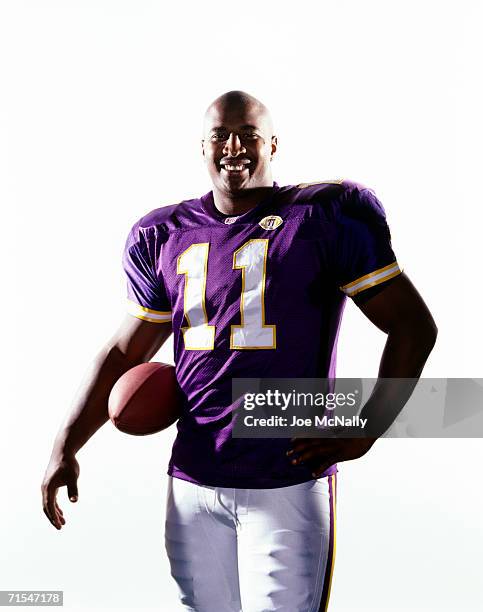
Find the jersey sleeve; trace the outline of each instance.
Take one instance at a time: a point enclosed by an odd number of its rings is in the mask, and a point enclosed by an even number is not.
[[[363,302],[385,288],[392,280],[402,272],[392,248],[390,231],[387,223],[384,209],[380,201],[370,189],[357,187],[344,197],[339,213],[337,230],[336,279],[340,289],[358,304]]]
[[[140,319],[155,323],[171,322],[171,308],[161,275],[156,273],[155,261],[157,256],[154,251],[156,240],[149,240],[149,235],[136,224],[132,229],[127,239],[123,253],[122,264],[127,278],[127,312]]]

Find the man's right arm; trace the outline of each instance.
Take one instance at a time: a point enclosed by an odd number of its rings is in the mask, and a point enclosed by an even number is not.
[[[74,399],[71,410],[62,424],[56,437],[51,456],[42,485],[43,510],[52,524],[59,530],[65,522],[62,512],[56,500],[57,491],[60,486],[67,486],[69,499],[73,501],[77,501],[77,480],[79,473],[79,466],[75,456],[77,452],[98,429],[109,419],[108,410],[108,400],[111,389],[119,378],[129,369],[152,358],[172,332],[171,323],[152,323],[127,314],[118,330],[96,356],[84,377]]]

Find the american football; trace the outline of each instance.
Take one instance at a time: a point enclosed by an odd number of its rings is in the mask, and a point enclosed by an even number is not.
[[[150,362],[140,364],[130,369],[119,378],[112,389],[109,397],[108,406],[109,416],[116,428],[125,433],[133,435],[148,435],[164,430],[172,424],[179,418],[180,408],[179,393],[173,366],[159,362]]]

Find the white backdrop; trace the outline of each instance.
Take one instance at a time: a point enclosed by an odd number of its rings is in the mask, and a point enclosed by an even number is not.
[[[227,89],[244,89],[262,100],[272,110],[280,143],[273,174],[279,184],[347,177],[373,187],[386,208],[398,259],[429,305],[440,330],[438,341],[423,374],[428,377],[481,377],[481,187],[479,181],[481,142],[481,4],[475,0],[394,2],[366,0],[240,3],[187,1],[177,4],[151,0],[3,0],[0,4],[2,226],[2,356],[4,376],[0,436],[0,589],[64,589],[66,610],[120,608],[176,611],[177,596],[164,551],[163,530],[166,469],[175,429],[147,438],[129,438],[107,424],[80,450],[79,502],[71,505],[63,488],[58,498],[68,523],[57,533],[41,511],[40,485],[56,432],[88,363],[124,317],[125,285],[121,264],[122,247],[132,223],[151,209],[203,194],[211,188],[200,150],[201,118],[208,103]],[[330,611],[482,610],[483,595],[479,571],[483,546],[480,439],[470,440],[380,440],[364,459],[340,465],[337,556]],[[385,338],[351,303],[347,306],[339,343],[338,376],[375,376]],[[155,359],[172,360],[172,351],[163,349]]]

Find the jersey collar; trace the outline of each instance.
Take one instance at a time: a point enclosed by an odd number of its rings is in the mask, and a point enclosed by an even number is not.
[[[259,202],[255,207],[240,215],[226,215],[217,209],[214,203],[213,190],[203,195],[200,199],[204,210],[207,215],[221,224],[229,226],[235,223],[248,221],[270,202],[275,194],[280,188],[278,184],[273,180],[273,187],[270,193]],[[226,221],[228,218],[230,221]]]

